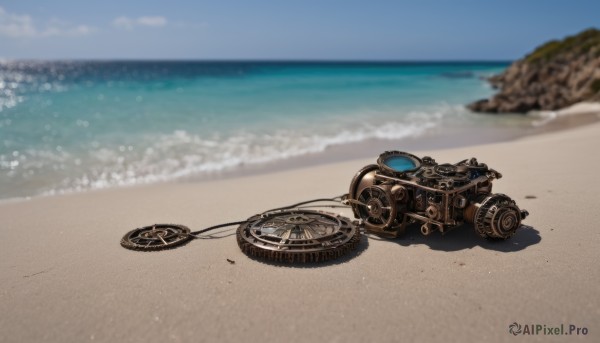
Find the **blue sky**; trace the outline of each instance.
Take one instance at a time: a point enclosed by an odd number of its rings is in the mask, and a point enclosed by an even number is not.
[[[563,37],[589,27],[600,27],[600,1],[575,0],[567,1],[492,0],[402,1],[305,0],[289,1],[232,0],[210,1],[171,0],[167,1],[83,1],[79,0],[31,1],[0,1],[0,58],[69,59],[270,59],[365,60],[512,60],[520,57],[537,45],[550,39]]]

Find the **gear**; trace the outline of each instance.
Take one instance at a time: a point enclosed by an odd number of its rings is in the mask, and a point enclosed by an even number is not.
[[[380,186],[370,186],[362,190],[358,197],[357,202],[353,204],[359,214],[359,218],[364,220],[365,225],[368,229],[383,230],[392,228],[397,212],[395,201],[390,191]]]
[[[455,175],[457,171],[457,167],[451,164],[442,164],[434,167],[435,172],[439,175],[444,176],[451,176]]]
[[[372,164],[366,166],[360,170],[356,174],[352,180],[349,191],[348,195],[350,199],[357,199],[359,194],[365,187],[372,186],[375,181],[373,177],[375,173],[375,171],[379,169],[379,165]],[[357,212],[355,206],[352,207],[355,217],[359,217],[359,213]]]
[[[477,233],[481,236],[485,238],[506,239],[511,237],[521,225],[522,213],[511,198],[503,194],[498,193],[486,197],[482,202],[475,214],[474,226]]]
[[[183,225],[171,224],[156,224],[149,226],[135,229],[124,235],[120,243],[125,248],[133,250],[151,251],[167,249],[175,247],[185,243],[193,238],[190,234],[190,229]]]
[[[279,262],[320,262],[340,257],[350,251],[356,249],[360,241],[360,230],[347,218],[327,212],[308,210],[285,210],[287,211],[272,212],[251,217],[247,222],[239,226],[236,233],[238,245],[245,254],[256,257]]]

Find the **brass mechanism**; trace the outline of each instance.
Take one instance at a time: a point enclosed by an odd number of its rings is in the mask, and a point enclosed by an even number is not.
[[[248,255],[278,262],[320,262],[340,257],[350,251],[356,249],[360,241],[360,232],[357,226],[347,218],[327,212],[307,210],[289,210],[267,213],[249,218],[247,222],[239,226],[237,232],[237,242],[242,251]]]
[[[514,234],[528,214],[527,210],[520,210],[513,199],[503,194],[492,194],[492,181],[503,177],[500,173],[479,162],[474,158],[453,164],[439,164],[431,157],[420,158],[409,153],[397,151],[389,151],[380,155],[376,164],[368,165],[358,171],[352,180],[346,202],[350,204],[356,218],[361,219],[366,231],[386,237],[395,237],[404,232],[407,224],[420,222],[422,235],[428,235],[435,231],[443,233],[464,223],[471,223],[479,235],[485,238],[507,239]]]
[[[358,171],[352,180],[348,194],[331,198],[314,199],[260,213],[245,220],[220,224],[192,232],[186,226],[173,224],[157,224],[132,230],[122,238],[121,245],[128,249],[145,251],[167,249],[182,245],[192,239],[201,238],[200,234],[223,227],[239,225],[236,232],[237,244],[246,255],[278,262],[319,262],[337,258],[359,247],[362,225],[368,232],[387,237],[395,237],[404,232],[407,224],[420,223],[420,230],[423,235],[429,235],[438,231],[443,233],[464,223],[471,223],[478,234],[484,238],[507,239],[514,234],[528,214],[527,210],[520,210],[513,199],[503,194],[492,193],[492,182],[503,175],[473,158],[453,164],[439,164],[431,157],[420,158],[406,152],[389,151],[380,155],[376,164],[367,165]],[[351,207],[357,221],[332,213],[299,208],[308,204],[319,202],[334,202],[339,206],[339,201]]]

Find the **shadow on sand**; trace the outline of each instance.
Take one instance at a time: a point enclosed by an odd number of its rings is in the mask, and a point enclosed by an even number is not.
[[[293,268],[318,268],[347,263],[358,256],[368,248],[369,244],[369,240],[375,240],[391,242],[406,247],[419,244],[427,245],[430,249],[450,252],[473,248],[477,246],[490,250],[502,252],[516,252],[524,249],[541,241],[541,237],[538,230],[530,226],[522,225],[513,237],[507,240],[492,240],[484,239],[477,235],[471,225],[465,225],[449,232],[444,235],[437,233],[427,236],[423,236],[420,232],[418,225],[413,225],[408,227],[405,235],[396,239],[389,239],[383,238],[370,234],[363,235],[357,249],[337,259],[315,263],[286,263],[270,261],[249,256],[252,260],[273,266]]]
[[[388,239],[369,234],[362,235],[358,247],[354,250],[339,258],[322,262],[308,263],[290,263],[271,261],[247,255],[247,257],[254,261],[269,265],[280,267],[295,268],[318,268],[347,263],[358,256],[368,248],[369,244],[369,240],[374,240],[385,241],[406,247],[420,244],[427,245],[430,249],[450,252],[473,248],[477,246],[490,250],[502,252],[516,252],[524,249],[541,241],[541,237],[538,230],[528,225],[523,225],[510,240],[490,240],[484,239],[477,235],[471,225],[464,225],[453,230],[444,235],[436,232],[429,236],[423,236],[420,232],[418,225],[412,225],[407,228],[406,234],[396,239]],[[235,235],[235,230],[229,228],[221,230],[199,238],[200,239],[217,239],[229,237]]]
[[[393,242],[406,247],[419,244],[427,245],[431,250],[448,251],[456,251],[466,249],[470,249],[477,246],[490,250],[502,252],[516,252],[524,249],[541,241],[541,237],[538,230],[528,225],[522,225],[517,231],[514,236],[507,240],[495,240],[485,239],[476,234],[472,225],[464,225],[453,230],[443,235],[438,232],[435,232],[429,236],[424,236],[420,233],[418,225],[412,225],[407,227],[406,234],[396,239],[385,239],[371,234],[367,234],[369,239]]]

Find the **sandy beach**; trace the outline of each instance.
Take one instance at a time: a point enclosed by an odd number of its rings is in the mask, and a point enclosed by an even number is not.
[[[198,229],[218,223],[244,219],[261,211],[308,199],[345,193],[356,170],[375,161],[376,157],[213,181],[169,183],[33,199],[0,204],[0,280],[0,342],[168,342],[282,342],[376,342],[417,341],[512,342],[516,339],[565,341],[576,338],[591,342],[600,339],[600,293],[598,212],[600,185],[595,178],[600,165],[596,150],[600,143],[600,123],[505,142],[444,150],[409,151],[419,156],[430,155],[438,161],[453,162],[474,156],[505,175],[494,184],[494,191],[508,194],[531,213],[513,239],[499,243],[481,240],[468,225],[446,234],[423,237],[415,226],[402,238],[391,240],[365,235],[356,253],[330,263],[293,266],[267,263],[246,257],[235,244],[235,226],[172,250],[149,253],[130,251],[119,246],[119,239],[130,229],[155,223],[179,223]],[[580,337],[535,335],[515,338],[507,329],[514,322],[524,325],[575,326],[587,328],[588,334]],[[334,210],[351,217],[350,210]]]

